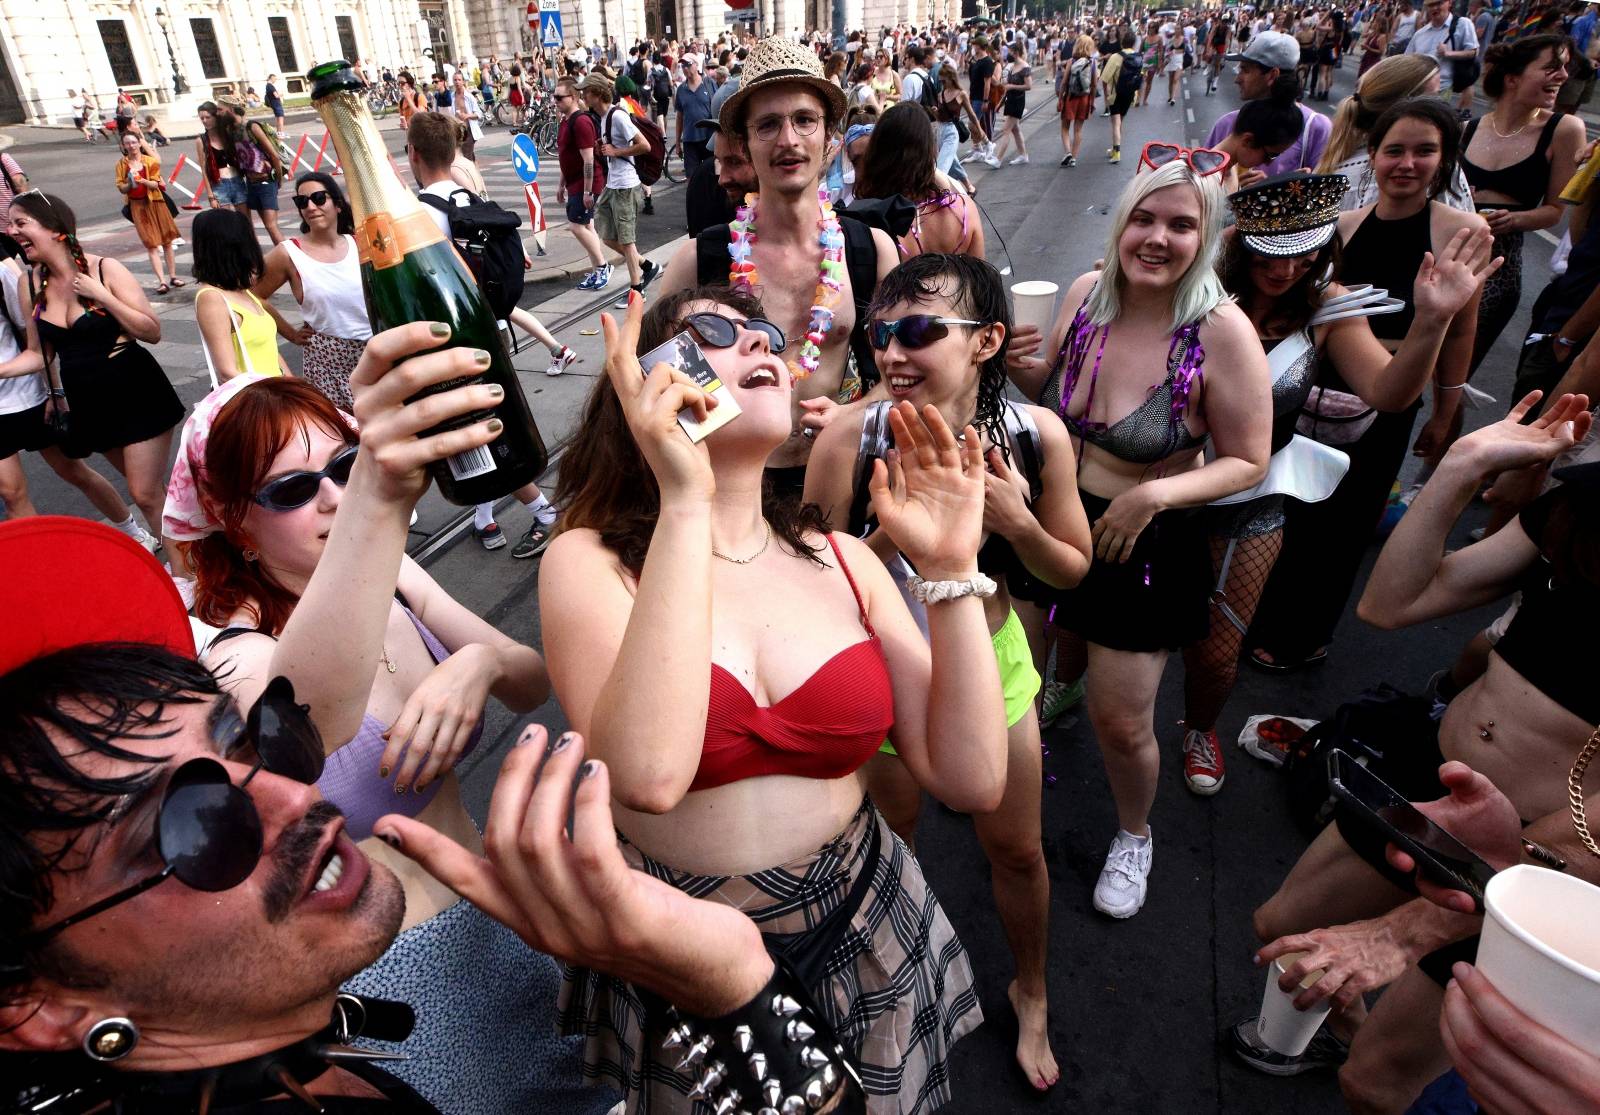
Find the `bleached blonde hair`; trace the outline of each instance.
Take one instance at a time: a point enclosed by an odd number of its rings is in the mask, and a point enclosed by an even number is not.
[[[1224,200],[1219,175],[1197,176],[1184,160],[1175,160],[1156,169],[1138,172],[1123,192],[1116,208],[1104,256],[1103,273],[1087,303],[1088,320],[1097,327],[1111,324],[1120,314],[1120,296],[1123,279],[1118,244],[1135,209],[1149,196],[1161,190],[1182,185],[1192,187],[1200,203],[1199,231],[1202,244],[1194,260],[1177,284],[1172,297],[1173,331],[1204,318],[1219,305],[1233,301],[1217,273],[1216,264],[1220,249]]]

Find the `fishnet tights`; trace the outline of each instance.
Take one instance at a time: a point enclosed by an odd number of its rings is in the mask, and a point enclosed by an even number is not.
[[[1212,730],[1234,687],[1244,634],[1212,599],[1208,635],[1202,640],[1184,649],[1186,727],[1202,731]],[[1229,567],[1223,597],[1246,631],[1249,627],[1269,576],[1282,547],[1282,529],[1237,541]],[[1219,575],[1229,539],[1213,535],[1211,542],[1213,568]]]

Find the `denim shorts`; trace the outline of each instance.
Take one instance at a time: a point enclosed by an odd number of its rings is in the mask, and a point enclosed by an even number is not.
[[[592,222],[594,211],[592,207],[585,209],[581,194],[569,193],[565,205],[567,218],[571,224],[587,225]]]
[[[246,183],[247,203],[249,209],[257,211],[270,210],[277,212],[279,188],[277,182],[270,180]]]
[[[229,177],[218,180],[213,187],[213,191],[219,203],[230,206],[242,205],[246,203],[246,183],[244,179],[239,177]]]

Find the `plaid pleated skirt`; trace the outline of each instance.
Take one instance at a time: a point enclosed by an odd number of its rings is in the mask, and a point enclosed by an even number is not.
[[[808,932],[840,905],[871,858],[869,836],[876,830],[882,848],[864,899],[826,964],[822,981],[810,991],[860,1069],[871,1115],[914,1115],[934,1111],[950,1099],[947,1057],[954,1044],[982,1021],[969,959],[926,881],[917,860],[868,801],[830,843],[793,862],[745,876],[703,876],[684,873],[647,857],[624,839],[621,848],[629,864],[697,898],[726,903],[748,914],[764,934],[784,935]],[[665,1020],[649,1011],[633,985],[603,973],[568,966],[558,1004],[559,1024],[565,1034],[585,1037],[583,1074],[594,1081],[609,1083],[624,1092],[627,1115],[705,1114],[711,1109],[686,1097],[695,1080],[675,1072],[661,1049]]]

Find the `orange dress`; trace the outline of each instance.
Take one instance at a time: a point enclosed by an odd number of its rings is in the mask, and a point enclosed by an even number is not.
[[[138,156],[146,183],[135,186],[127,195],[131,219],[142,243],[147,249],[163,247],[179,238],[180,233],[166,203],[165,193],[159,184],[162,180],[160,159],[151,155]],[[116,179],[119,190],[130,182],[131,168],[128,158],[119,158],[116,168]]]

